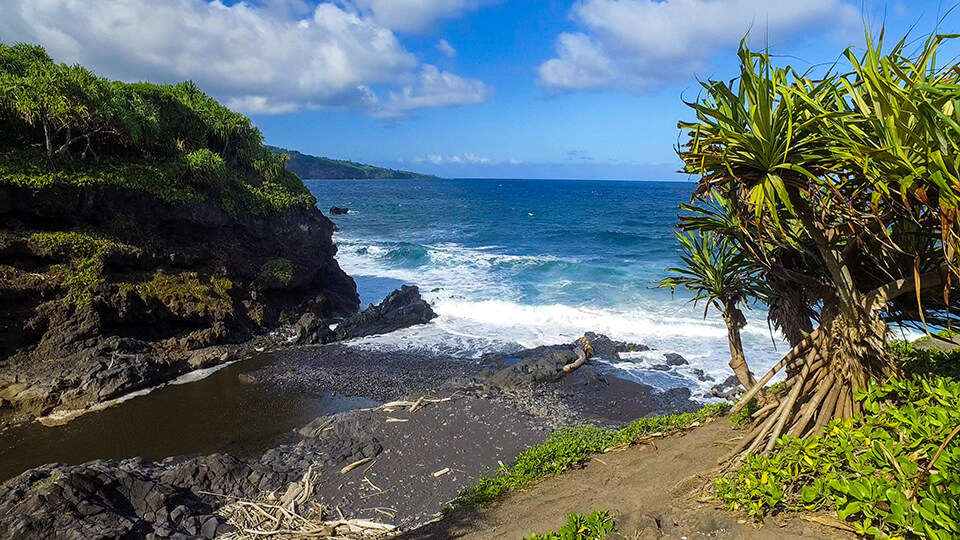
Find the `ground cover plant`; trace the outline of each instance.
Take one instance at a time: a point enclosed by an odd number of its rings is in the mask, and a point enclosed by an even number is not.
[[[613,447],[633,444],[644,437],[656,433],[666,433],[686,428],[697,422],[702,422],[711,417],[722,414],[730,407],[726,404],[720,403],[705,406],[697,412],[639,419],[619,430],[587,425],[563,428],[551,434],[544,443],[530,448],[519,454],[512,465],[502,467],[493,475],[480,478],[476,485],[467,489],[447,507],[447,512],[485,505],[507,492],[521,488],[545,477],[558,474],[581,466],[592,456]]]
[[[613,515],[604,511],[596,511],[588,516],[574,513],[567,516],[567,523],[557,531],[544,534],[533,534],[523,540],[603,540],[608,534],[614,530],[614,522]]]
[[[716,480],[715,496],[733,510],[745,510],[757,519],[781,510],[833,510],[840,520],[849,521],[857,534],[877,538],[920,538],[943,540],[960,537],[960,439],[955,438],[960,428],[960,381],[937,376],[915,376],[878,383],[872,382],[855,396],[866,413],[845,419],[833,419],[818,435],[805,438],[784,437],[779,440],[775,452],[768,456],[748,455],[735,471]]]

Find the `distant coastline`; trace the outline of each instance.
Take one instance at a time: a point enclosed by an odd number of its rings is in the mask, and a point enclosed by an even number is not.
[[[338,160],[305,154],[295,150],[289,150],[273,146],[265,145],[273,154],[286,154],[290,157],[286,168],[303,179],[440,179],[436,176],[406,171],[401,171],[343,160]]]

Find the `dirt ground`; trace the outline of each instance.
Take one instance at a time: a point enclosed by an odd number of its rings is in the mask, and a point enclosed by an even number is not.
[[[747,517],[724,511],[711,502],[697,502],[697,492],[715,472],[718,459],[728,451],[731,440],[741,434],[731,428],[725,417],[691,430],[681,436],[673,436],[595,457],[583,468],[538,483],[522,491],[508,495],[493,506],[480,511],[460,513],[403,535],[404,540],[460,538],[473,540],[496,539],[520,539],[527,535],[555,530],[564,524],[566,514],[574,512],[587,514],[595,510],[610,510],[615,516],[617,531],[610,538],[643,539],[737,539],[750,540],[773,539],[847,539],[855,537],[846,531],[822,526],[798,517],[784,515],[769,517],[762,526],[754,525]]]

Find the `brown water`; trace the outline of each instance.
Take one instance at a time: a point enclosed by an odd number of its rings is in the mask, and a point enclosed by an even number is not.
[[[179,385],[169,385],[103,410],[84,414],[61,426],[47,427],[37,422],[0,432],[0,482],[31,468],[53,462],[77,464],[97,459],[121,459],[139,456],[152,460],[181,455],[194,455],[224,452],[244,457],[264,451],[292,437],[294,431],[319,416],[375,405],[375,401],[363,398],[351,398],[327,393],[310,395],[281,391],[272,386],[239,383],[238,375],[259,368],[272,359],[264,356],[230,365],[201,380]]]

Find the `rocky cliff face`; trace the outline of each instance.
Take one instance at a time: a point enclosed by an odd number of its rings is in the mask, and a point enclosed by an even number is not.
[[[258,216],[227,210],[209,201],[170,205],[140,190],[102,185],[80,187],[56,184],[40,189],[0,184],[0,424],[47,414],[56,409],[75,409],[166,380],[190,369],[229,360],[237,349],[235,345],[309,313],[321,318],[352,315],[360,307],[355,284],[337,265],[332,222],[316,210],[299,207]]]

